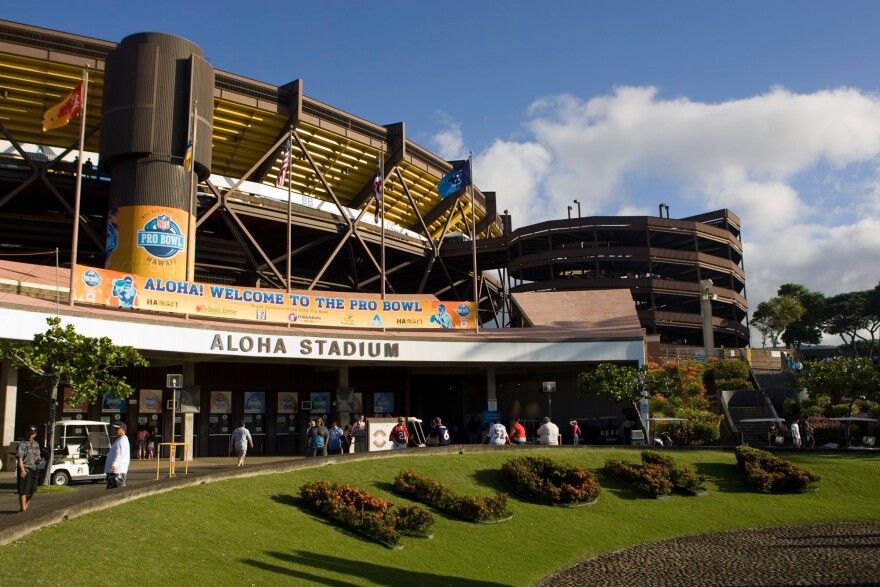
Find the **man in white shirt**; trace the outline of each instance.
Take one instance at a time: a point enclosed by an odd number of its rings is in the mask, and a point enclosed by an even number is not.
[[[539,444],[546,445],[558,445],[559,429],[556,425],[551,422],[549,417],[544,417],[542,426],[540,426],[536,432],[539,439]]]
[[[105,471],[107,483],[107,489],[125,487],[126,483],[126,476],[129,468],[130,460],[130,445],[127,435],[127,428],[125,423],[120,421],[112,425],[111,428],[117,437],[108,454],[105,466]]]

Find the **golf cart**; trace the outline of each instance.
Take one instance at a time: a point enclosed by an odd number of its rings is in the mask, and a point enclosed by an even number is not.
[[[75,481],[84,481],[101,482],[105,481],[104,467],[111,443],[107,423],[99,421],[79,420],[61,420],[56,423],[53,439],[54,447],[54,461],[48,471],[51,485],[65,485]]]

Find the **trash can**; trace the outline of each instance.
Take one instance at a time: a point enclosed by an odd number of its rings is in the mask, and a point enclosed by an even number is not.
[[[20,441],[12,441],[9,445],[7,451],[7,456],[5,460],[5,466],[3,470],[10,471],[14,471],[17,465],[16,460],[17,462],[16,454],[18,446],[20,443]]]

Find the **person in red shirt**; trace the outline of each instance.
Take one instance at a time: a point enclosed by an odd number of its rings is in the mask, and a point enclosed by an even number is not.
[[[399,416],[398,423],[391,431],[392,449],[403,449],[407,448],[409,438],[409,434],[405,418]]]
[[[526,444],[526,432],[524,427],[520,422],[519,418],[514,418],[513,423],[511,427],[511,432],[510,437],[512,444]]]

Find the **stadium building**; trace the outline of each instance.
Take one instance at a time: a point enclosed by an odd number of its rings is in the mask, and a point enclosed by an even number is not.
[[[0,20],[0,337],[28,341],[56,314],[88,336],[105,335],[141,351],[152,365],[126,374],[138,392],[126,401],[61,407],[64,416],[126,421],[130,428],[154,422],[166,439],[186,440],[197,457],[226,454],[233,421],[246,420],[257,441],[256,454],[296,454],[303,451],[302,433],[310,415],[346,421],[357,412],[371,417],[406,415],[428,420],[439,415],[461,433],[470,418],[619,419],[621,407],[575,393],[576,374],[600,362],[645,363],[647,332],[655,342],[701,344],[701,282],[711,281],[712,330],[722,345],[747,345],[745,286],[738,218],[726,211],[689,218],[577,218],[512,229],[510,216],[498,213],[495,194],[470,184],[467,161],[447,162],[407,138],[405,122],[380,126],[306,96],[303,79],[278,87],[214,69],[196,44],[162,33],[135,34],[115,43]],[[46,402],[33,396],[27,375],[2,363],[2,443],[12,441],[25,423],[45,421]],[[168,375],[182,375],[183,397],[172,413]]]

